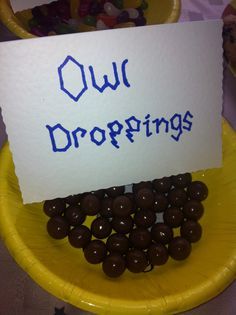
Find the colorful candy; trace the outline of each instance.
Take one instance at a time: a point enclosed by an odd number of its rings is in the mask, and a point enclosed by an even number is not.
[[[144,11],[148,8],[147,1],[141,0],[83,0],[79,1],[78,9],[74,4],[72,15],[71,17],[70,0],[58,0],[46,5],[38,6],[32,9],[32,17],[28,22],[28,27],[31,33],[37,36],[46,36],[79,32],[83,32],[116,28],[122,28],[147,25],[146,19],[144,16]]]

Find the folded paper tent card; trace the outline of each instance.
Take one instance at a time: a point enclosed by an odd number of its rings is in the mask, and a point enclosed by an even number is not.
[[[217,167],[221,166],[222,155],[221,139],[222,83],[222,21],[206,21],[175,24],[150,26],[57,36],[0,43],[0,53],[1,67],[0,84],[1,106],[24,203],[36,202],[77,193],[153,179],[183,172]]]

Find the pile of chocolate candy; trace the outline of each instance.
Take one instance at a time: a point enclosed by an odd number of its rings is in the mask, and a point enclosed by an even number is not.
[[[144,16],[144,11],[148,9],[148,4],[146,0],[81,0],[78,7],[77,18],[72,18],[70,8],[70,0],[58,0],[42,6],[38,6],[32,9],[32,17],[28,22],[28,26],[31,33],[37,36],[42,36],[62,34],[90,31],[118,28],[138,26],[146,25],[146,19]]]
[[[208,187],[202,181],[193,181],[190,173],[157,179],[151,182],[142,182],[132,185],[132,192],[125,192],[125,186],[109,188],[82,194],[68,196],[67,198],[44,201],[44,211],[50,218],[47,224],[47,230],[50,236],[56,239],[68,238],[69,243],[74,247],[83,249],[85,259],[92,264],[102,263],[103,272],[110,277],[119,277],[126,269],[135,273],[144,272],[166,263],[169,257],[179,261],[187,258],[191,251],[191,244],[196,242],[201,238],[202,229],[198,221],[203,216],[204,208],[201,202],[208,197]],[[83,225],[87,216],[96,216],[89,226]]]

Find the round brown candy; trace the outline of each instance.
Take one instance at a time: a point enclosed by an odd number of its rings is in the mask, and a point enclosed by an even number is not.
[[[116,252],[122,254],[124,254],[128,251],[129,247],[129,240],[125,235],[117,233],[110,235],[107,240],[106,245],[109,252]]]
[[[81,209],[85,214],[90,216],[95,215],[99,212],[101,207],[101,203],[99,199],[94,195],[90,194],[88,194],[82,199],[81,204]]]
[[[158,212],[159,213],[163,212],[167,209],[168,205],[168,200],[165,195],[164,193],[154,193],[154,204],[152,209],[154,212]]]
[[[183,223],[180,229],[180,233],[182,237],[188,240],[189,242],[194,243],[200,240],[202,235],[202,229],[201,225],[198,222],[194,221],[190,221],[190,220]]]
[[[105,218],[99,217],[94,220],[91,225],[91,231],[94,236],[99,239],[102,239],[107,237],[110,235],[112,228],[110,222]]]
[[[153,207],[154,201],[154,195],[152,190],[147,188],[143,188],[139,190],[138,190],[135,196],[135,199],[137,206],[143,209],[151,209]]]
[[[47,229],[48,233],[52,238],[57,239],[61,239],[65,238],[68,234],[69,230],[69,226],[68,222],[62,217],[60,216],[57,216],[50,218],[48,222],[47,223]]]
[[[70,205],[80,205],[80,202],[83,197],[83,194],[74,194],[76,195],[71,195],[65,198],[66,203]]]
[[[200,201],[194,200],[190,200],[186,202],[183,208],[183,212],[186,218],[187,218],[191,220],[199,220],[202,216],[204,212],[204,208]]]
[[[129,233],[132,230],[133,226],[133,220],[131,216],[127,216],[129,217],[121,218],[113,218],[112,221],[112,226],[114,230],[118,233],[125,234]]]
[[[135,215],[134,216],[134,222],[137,226],[147,228],[151,226],[155,223],[156,219],[156,216],[154,212],[150,210],[146,209],[148,210],[141,210],[137,211]]]
[[[151,242],[151,234],[147,229],[140,227],[139,227],[132,230],[129,236],[130,241],[133,246],[138,249],[147,249]]]
[[[174,207],[171,207],[165,210],[164,215],[163,214],[164,223],[167,225],[173,228],[179,227],[182,223],[184,218],[184,215],[182,211],[178,208]]]
[[[184,205],[187,200],[187,195],[184,189],[179,188],[175,188],[169,191],[168,198],[171,205],[175,207],[179,207]]]
[[[105,195],[105,189],[99,189],[101,190],[91,191],[90,194],[94,195],[99,199],[103,199]]]
[[[202,201],[206,199],[208,195],[208,189],[206,185],[203,182],[199,181],[193,181],[189,186],[187,190],[187,193],[190,198],[195,200]]]
[[[173,238],[173,232],[171,228],[165,224],[163,223],[157,223],[152,227],[151,231],[152,239],[158,243],[164,244],[168,244]]]
[[[70,244],[74,247],[79,248],[83,248],[88,245],[91,240],[91,233],[88,227],[82,225],[72,229],[69,233],[68,238]]]
[[[103,272],[108,276],[112,278],[115,278],[121,276],[124,272],[126,268],[126,262],[122,255],[118,253],[112,253],[105,258],[102,265]]]
[[[123,195],[125,190],[125,186],[113,186],[115,187],[111,187],[105,190],[106,193],[109,197],[114,198],[118,196]]]
[[[85,258],[89,263],[94,264],[98,264],[102,262],[106,256],[106,245],[100,240],[92,240],[84,249],[84,254]]]
[[[153,190],[152,189],[152,183],[149,181],[143,181],[139,183],[134,183],[132,189],[134,194],[135,193],[136,193],[141,189],[145,188]]]
[[[168,258],[169,257],[167,248],[163,245],[159,243],[155,244],[151,244],[147,252],[149,260],[150,263],[155,266],[156,264],[157,266],[165,264],[167,262]]]
[[[168,246],[168,250],[169,254],[173,259],[178,260],[183,260],[187,258],[190,255],[191,251],[191,244],[185,238],[178,236],[174,238],[173,239]]]
[[[129,198],[132,204],[132,212],[130,213],[135,213],[137,210],[137,206],[135,202],[135,195],[132,193],[130,192],[128,192],[124,194],[125,196]]]
[[[172,178],[172,184],[177,188],[184,188],[188,186],[191,182],[192,181],[192,177],[190,173],[183,173],[185,174],[180,174],[173,176],[172,176],[171,180]]]
[[[113,199],[109,197],[105,198],[101,201],[101,206],[100,215],[103,217],[107,218],[111,218],[112,216],[112,209]]]
[[[113,200],[112,209],[112,214],[117,217],[125,217],[129,216],[132,212],[132,203],[128,197],[123,195],[117,197]]]
[[[133,249],[129,251],[126,256],[126,263],[127,269],[131,272],[135,273],[139,273],[144,271],[148,265],[148,261],[144,252],[140,250],[136,249]]]
[[[156,191],[162,193],[167,193],[170,189],[172,185],[171,178],[169,177],[164,177],[162,178],[153,180],[153,186]]]
[[[50,217],[52,217],[60,215],[65,211],[66,207],[66,203],[64,199],[58,198],[56,199],[50,200],[46,200],[44,203],[43,209],[46,215]]]
[[[68,207],[65,212],[65,217],[69,224],[73,226],[77,226],[82,224],[85,220],[86,217],[84,213],[83,213],[78,205],[72,205]]]

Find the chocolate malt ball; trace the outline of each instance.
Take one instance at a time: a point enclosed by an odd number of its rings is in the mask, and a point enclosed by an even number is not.
[[[101,202],[99,199],[99,198],[92,194],[89,194],[84,197],[83,198],[81,202],[81,209],[85,215],[91,216],[95,215],[100,211],[101,207]]]
[[[165,193],[169,192],[170,189],[172,185],[171,178],[169,177],[164,177],[162,178],[153,180],[152,185],[153,183],[153,186],[156,191],[157,192],[161,193]]]
[[[50,200],[46,200],[44,203],[43,208],[44,212],[47,216],[52,217],[60,215],[64,212],[66,208],[66,204],[65,200],[60,198],[55,198],[57,199]]]
[[[153,207],[154,201],[154,195],[152,190],[147,188],[143,188],[139,190],[138,190],[136,194],[135,195],[135,199],[137,206],[141,208],[142,209],[151,209]]]
[[[69,242],[73,247],[78,248],[83,248],[87,246],[91,240],[91,236],[92,236],[90,231],[89,228],[83,225],[73,228],[69,233],[68,238]]]
[[[165,264],[167,262],[168,258],[169,257],[167,248],[163,245],[159,243],[155,244],[151,244],[147,252],[150,264],[157,266]]]
[[[192,177],[190,173],[186,173],[182,174],[179,174],[171,177],[172,183],[174,187],[179,188],[184,188],[188,186],[191,182],[192,181]]]
[[[117,233],[116,233],[109,236],[106,243],[107,249],[108,251],[112,253],[115,252],[122,254],[124,254],[128,251],[129,247],[129,240],[125,235]]]
[[[142,209],[138,211],[137,211],[134,216],[134,222],[138,227],[142,227],[146,228],[150,227],[155,223],[156,219],[156,215],[153,211],[146,209],[147,210]]]
[[[86,216],[85,215],[82,211],[78,205],[72,205],[68,207],[65,212],[65,217],[69,224],[73,226],[77,226],[82,224],[85,220]]]
[[[179,227],[182,223],[184,218],[184,214],[183,213],[179,208],[175,207],[171,207],[167,209],[166,210],[163,215],[164,223],[172,228],[174,228]]]
[[[126,262],[122,255],[118,253],[112,253],[105,257],[105,258],[102,265],[103,272],[109,277],[114,278],[121,276],[124,272],[126,268]]]
[[[133,249],[129,251],[126,256],[126,261],[127,269],[131,272],[135,273],[139,273],[144,271],[148,265],[148,261],[146,256],[144,252],[140,250],[136,249]]]
[[[113,186],[115,187],[111,187],[105,190],[106,193],[109,197],[114,198],[124,194],[125,188],[125,186]]]
[[[125,217],[129,216],[132,212],[132,203],[128,197],[123,195],[116,197],[113,201],[112,208],[112,212],[113,216],[118,217]]]
[[[180,229],[180,233],[182,237],[189,241],[190,243],[194,243],[200,240],[202,235],[202,228],[200,224],[198,222],[189,220],[183,223]]]
[[[102,262],[106,256],[107,251],[106,249],[106,245],[100,240],[92,240],[84,249],[84,254],[85,258],[89,263],[94,264],[98,264]]]
[[[171,228],[167,225],[163,223],[157,223],[152,227],[151,231],[151,235],[153,240],[158,243],[164,244],[164,245],[169,243],[173,238],[173,232]]]
[[[112,226],[114,230],[118,233],[125,234],[129,233],[132,229],[134,224],[133,220],[131,216],[127,216],[129,217],[120,218],[116,217],[112,219]]]
[[[147,249],[151,242],[151,234],[147,229],[140,227],[139,227],[132,230],[129,236],[129,239],[131,243],[135,248],[140,249]]]
[[[183,212],[185,217],[188,219],[197,221],[198,220],[202,217],[204,212],[204,208],[200,201],[194,200],[190,200],[186,202],[183,208]]]
[[[202,201],[206,199],[208,195],[208,189],[206,185],[203,182],[199,181],[193,181],[189,186],[187,190],[187,193],[190,198],[195,200]]]
[[[68,235],[69,231],[69,225],[68,223],[63,217],[59,216],[55,216],[51,218],[50,218],[47,224],[47,229],[48,233],[52,238],[57,239],[62,239],[66,237]]]
[[[105,238],[109,236],[112,230],[112,227],[110,223],[106,218],[98,217],[92,222],[91,227],[91,231],[94,236],[99,239],[101,239]]]
[[[191,251],[191,246],[190,242],[185,239],[185,238],[178,236],[174,238],[173,238],[168,247],[168,251],[170,256],[174,259],[177,260],[183,260],[187,258],[190,255]]]

